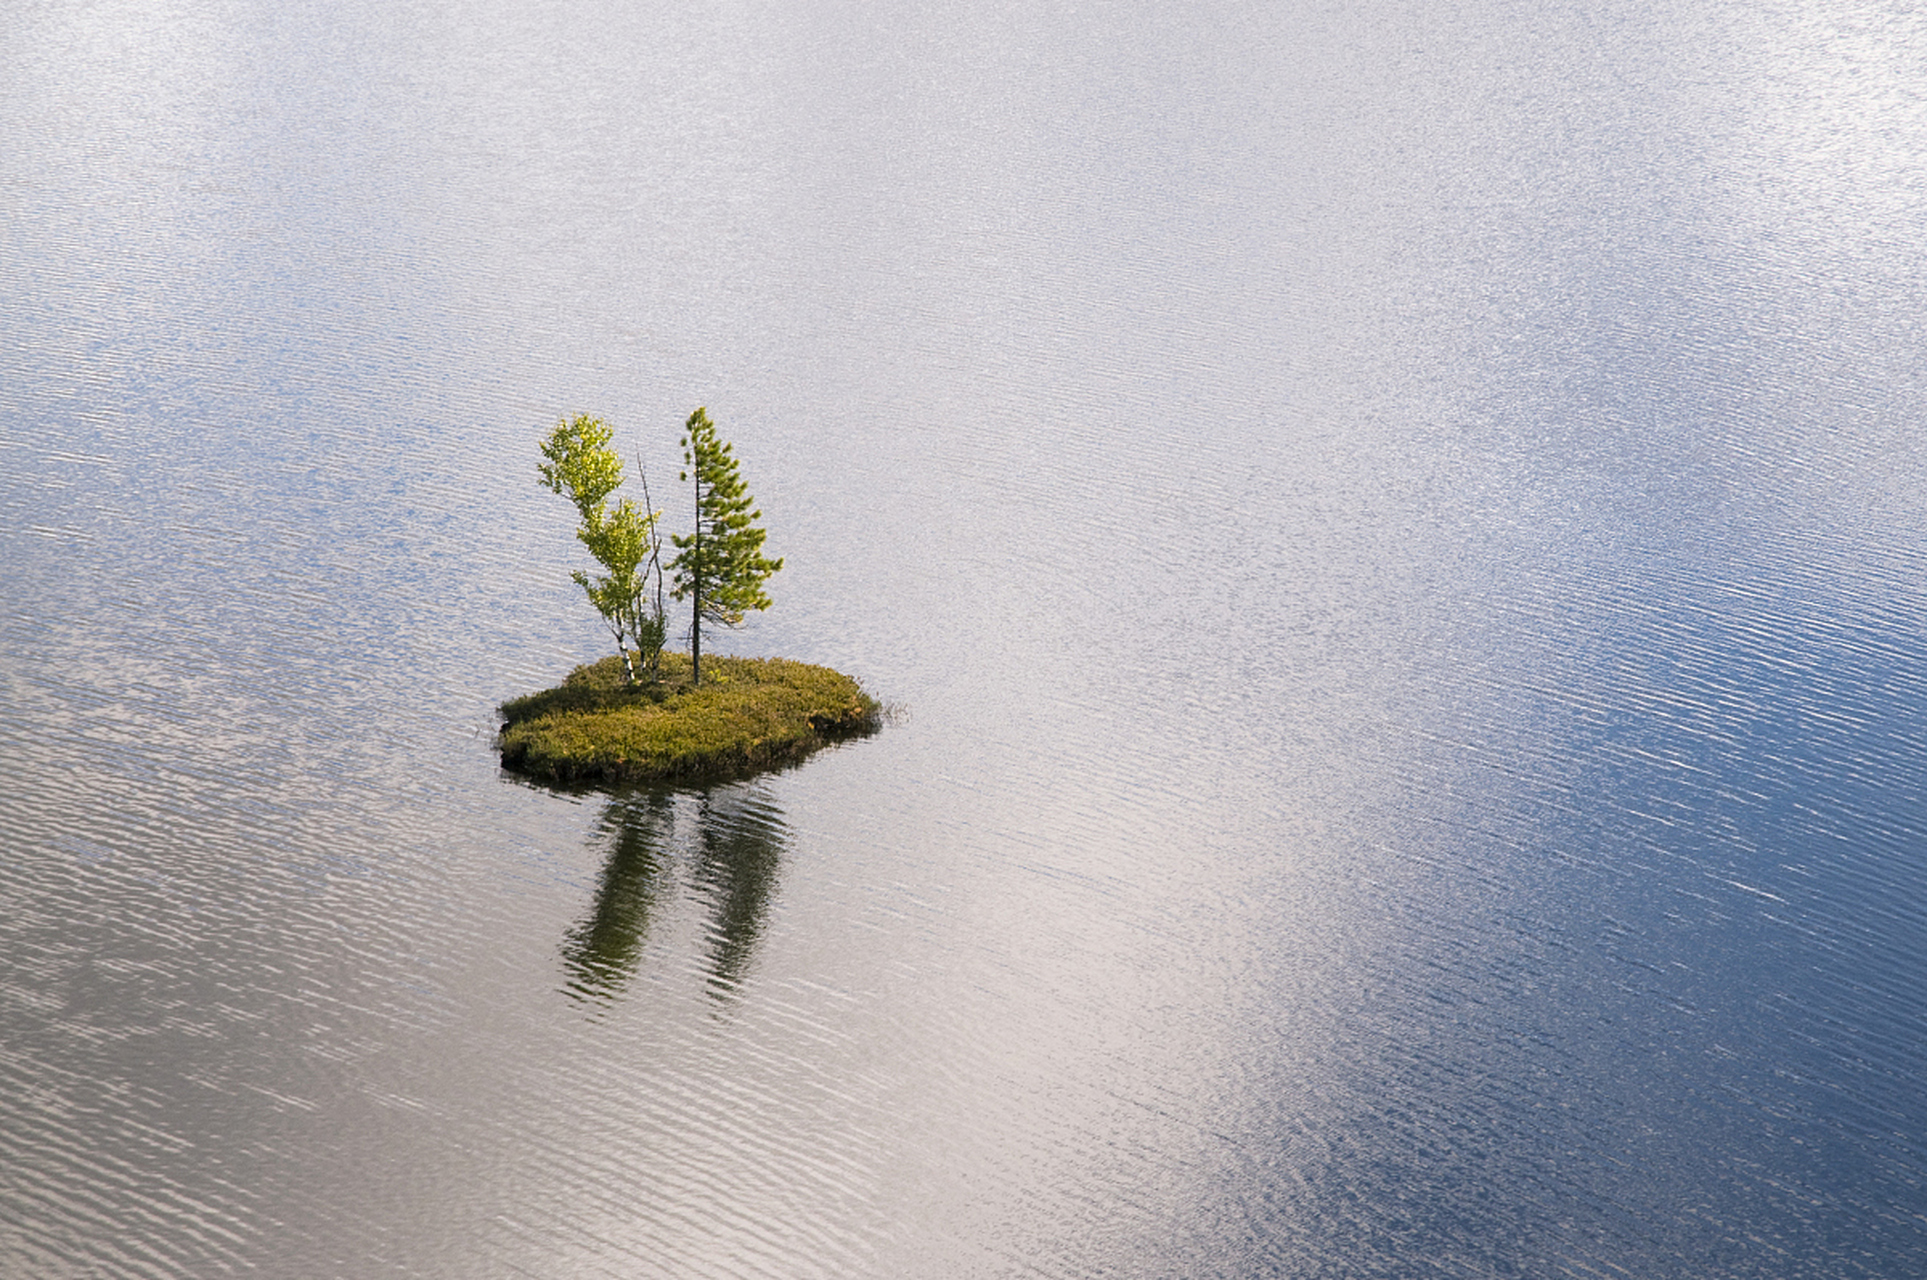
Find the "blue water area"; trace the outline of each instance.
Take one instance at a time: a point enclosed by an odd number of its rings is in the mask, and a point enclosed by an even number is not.
[[[1879,1278],[1927,1275],[1927,435],[1922,416],[1927,18],[1867,4],[1351,5],[668,4],[19,0],[0,19],[0,1275],[4,1277],[1089,1276]],[[575,412],[603,415],[675,532],[688,527],[678,428],[701,403],[733,446],[783,568],[769,609],[703,647],[820,662],[855,675],[892,710],[882,730],[779,772],[708,788],[550,789],[498,767],[495,707],[605,653],[569,506],[537,483],[537,441]]]

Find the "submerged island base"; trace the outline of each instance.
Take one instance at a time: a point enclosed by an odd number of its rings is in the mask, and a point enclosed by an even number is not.
[[[688,654],[663,652],[658,682],[627,685],[617,655],[576,668],[558,687],[503,703],[499,746],[504,767],[547,781],[570,783],[729,779],[795,761],[832,742],[874,731],[880,722],[880,706],[851,678],[829,668],[786,660],[704,656],[702,685],[691,685]]]

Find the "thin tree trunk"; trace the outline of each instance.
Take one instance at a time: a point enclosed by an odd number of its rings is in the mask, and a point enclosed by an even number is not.
[[[650,573],[654,575],[651,647],[646,653],[642,646],[643,634],[640,602],[637,606],[634,628],[638,644],[638,663],[649,684],[657,683],[660,678],[660,657],[666,635],[663,595],[663,577],[661,565],[661,535],[640,453],[636,457],[637,476],[644,495],[644,511],[648,513],[649,555],[642,577],[644,593],[648,592]]]
[[[701,646],[700,641],[701,595],[701,579],[698,575],[694,581],[694,589],[692,593],[695,599],[692,620],[692,684],[700,685],[700,664]]]
[[[702,526],[701,474],[698,469],[694,486],[696,505],[696,517],[694,529],[694,566],[692,572],[692,685],[700,686],[700,623],[703,606],[703,579],[701,571],[702,543]]]

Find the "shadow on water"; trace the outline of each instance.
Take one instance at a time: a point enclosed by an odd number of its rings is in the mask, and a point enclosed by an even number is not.
[[[607,1005],[620,996],[640,968],[652,927],[668,925],[685,899],[704,913],[706,988],[713,997],[725,999],[739,988],[751,964],[778,878],[788,833],[781,811],[760,787],[737,785],[699,791],[644,790],[611,797],[600,814],[591,840],[608,848],[591,912],[567,936],[561,949],[566,973],[564,991],[578,1001]]]

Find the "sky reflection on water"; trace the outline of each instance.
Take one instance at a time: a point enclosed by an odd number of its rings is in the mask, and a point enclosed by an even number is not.
[[[1921,429],[1921,15],[1865,5],[1311,6],[540,6],[27,0],[0,26],[0,758],[0,1274],[69,1276],[1539,1275],[1912,1277],[1926,1271],[1927,881],[1927,433]],[[730,643],[848,669],[910,716],[791,771],[707,791],[564,794],[503,776],[490,746],[499,701],[549,684],[605,643],[569,580],[569,513],[534,483],[535,441],[561,415],[596,411],[667,475],[678,423],[704,401],[737,443],[784,569],[773,609]]]

